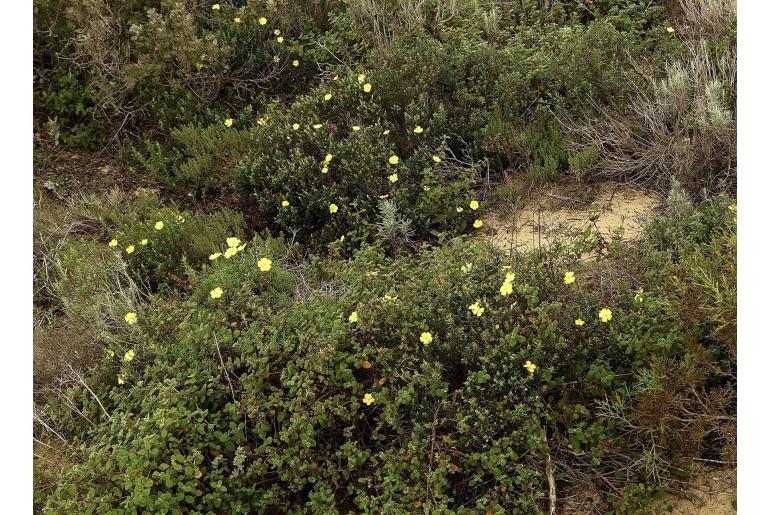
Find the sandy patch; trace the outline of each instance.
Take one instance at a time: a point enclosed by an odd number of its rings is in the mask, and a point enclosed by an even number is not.
[[[737,485],[736,470],[729,468],[704,468],[680,496],[671,498],[667,502],[672,508],[671,513],[675,515],[732,515],[736,513]]]
[[[572,236],[590,227],[593,234],[599,233],[608,242],[613,235],[624,241],[632,241],[640,238],[645,224],[662,205],[662,199],[654,194],[613,182],[605,182],[578,188],[567,186],[555,186],[540,190],[518,191],[518,201],[508,207],[500,206],[488,219],[488,237],[494,245],[508,252],[519,251],[524,252],[548,247],[557,239]]]

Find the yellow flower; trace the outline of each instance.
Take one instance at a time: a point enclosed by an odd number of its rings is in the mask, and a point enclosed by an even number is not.
[[[135,352],[132,348],[131,350],[129,350],[124,354],[123,361],[126,362],[130,362],[135,356]]]
[[[602,322],[606,323],[610,321],[612,318],[612,312],[611,310],[607,308],[603,308],[599,313],[599,318]]]
[[[224,258],[228,259],[235,255],[238,251],[236,247],[228,247],[224,253]]]
[[[391,157],[390,155],[388,162],[392,165],[396,165],[399,163],[399,159],[398,156],[394,155],[392,155]]]
[[[270,259],[266,258],[261,258],[258,262],[258,267],[261,271],[266,272],[270,270],[272,266],[272,262]]]
[[[276,40],[278,43],[282,43],[284,42],[284,38],[281,36],[280,36],[276,38]]]
[[[221,297],[223,293],[223,289],[221,287],[217,287],[210,291],[210,297],[213,299],[217,299]]]
[[[469,306],[469,310],[475,315],[480,318],[486,309],[481,306],[479,301],[476,301],[475,303]]]
[[[461,271],[465,273],[470,272],[472,269],[472,263],[465,263],[465,264],[461,266]]]
[[[110,358],[114,358],[114,351],[113,351],[109,349],[106,352],[107,357]]]
[[[135,246],[133,245],[129,245],[125,250],[127,254],[130,254],[134,252],[135,248]]]
[[[358,131],[360,130],[360,126],[356,125],[355,125],[351,127],[353,131]]]
[[[321,128],[322,126],[322,124],[318,123],[319,124],[314,124],[313,126],[314,130],[315,128],[316,130]]]
[[[204,67],[203,63],[197,62],[196,65],[195,65],[198,70],[202,69],[203,65]]]
[[[375,400],[373,396],[369,393],[366,393],[363,398],[363,403],[367,405],[371,405]]]
[[[328,93],[324,95],[324,100],[327,101],[331,99],[332,98],[332,94],[330,93]]]
[[[140,244],[144,246],[148,244],[148,239],[145,238],[140,241]]]
[[[128,325],[133,325],[137,323],[138,318],[136,313],[134,312],[129,312],[125,315],[124,319]]]
[[[236,248],[237,251],[243,251],[245,248],[246,244],[244,244]]]
[[[357,78],[357,79],[359,83],[363,83],[365,80],[366,76],[363,74],[359,74]]]
[[[382,134],[385,135],[389,135],[390,131],[389,129],[385,129]]]
[[[424,344],[429,344],[433,341],[433,337],[431,333],[429,332],[422,332],[422,333],[420,337],[420,341]]]
[[[581,327],[583,326],[585,322],[581,319],[579,318],[574,321],[574,322],[577,327]]]
[[[273,58],[273,62],[275,63],[279,63],[280,61],[280,57],[278,55],[274,55]]]
[[[227,127],[231,127],[233,124],[233,120],[232,118],[228,118],[224,120],[224,125]]]
[[[398,179],[398,175],[394,173],[395,174],[391,174],[388,178],[391,183],[395,183]]]
[[[164,227],[164,222],[162,221],[157,221],[154,226],[155,230],[162,230]]]
[[[338,212],[338,206],[335,204],[333,203],[329,205],[329,212],[333,214]]]
[[[469,207],[473,210],[477,210],[479,207],[479,203],[477,200],[473,200],[469,203]]]
[[[483,221],[479,219],[476,219],[473,224],[473,227],[479,229],[477,228],[481,228],[483,225]]]
[[[276,29],[275,28],[274,33],[275,36],[279,36],[281,33],[282,32],[278,29]]]
[[[439,163],[441,162],[441,158],[439,156],[435,155],[433,155],[432,158],[435,163]]]
[[[288,207],[290,204],[288,200],[283,200],[281,204],[283,208],[284,207]]]
[[[463,209],[465,208],[457,206],[459,207],[456,208],[457,213],[461,213],[465,210]]]
[[[211,6],[212,10],[220,10],[220,4],[216,3]]]
[[[222,256],[222,253],[218,252],[217,252],[210,255],[209,258],[210,261],[213,261],[217,259]]]
[[[234,237],[229,237],[225,239],[228,246],[229,247],[237,247],[241,242],[240,238]]]
[[[424,186],[423,187],[424,191],[430,191],[431,187],[426,185]]]
[[[635,294],[634,299],[634,301],[638,303],[642,303],[644,300],[644,293],[642,288],[639,288]]]
[[[500,290],[500,292],[502,296],[506,296],[511,294],[513,291],[512,283],[508,281],[506,281],[501,285]]]
[[[348,320],[350,323],[354,323],[358,322],[358,315],[356,311],[353,311],[350,315],[348,319]]]
[[[672,27],[670,26],[665,30],[670,33],[674,33],[675,31],[676,30]]]
[[[325,174],[328,173],[328,166],[324,165],[321,170],[321,173]]]
[[[324,159],[325,162],[328,163],[333,159],[333,155],[331,154],[327,154]]]
[[[575,276],[574,272],[570,271],[566,271],[568,272],[565,272],[563,280],[566,285],[570,285],[574,283],[576,279]]]
[[[535,364],[531,363],[531,361],[527,360],[524,365],[524,368],[531,374],[533,374],[537,367]]]
[[[300,127],[301,126],[297,123],[294,123],[292,126],[293,130],[298,130]]]
[[[512,282],[514,279],[515,281],[516,274],[512,272],[508,272],[507,274],[506,272],[505,282]]]
[[[363,87],[364,92],[368,93],[371,92],[372,86],[370,83],[365,83]]]
[[[413,131],[415,134],[419,134],[423,132],[423,128],[419,125],[415,127]]]
[[[117,381],[119,385],[121,385],[125,384],[125,379],[123,375],[122,374],[117,376]]]
[[[113,239],[108,243],[109,247],[117,247],[118,243],[119,242],[115,239]]]
[[[737,206],[734,204],[732,204],[728,206],[728,210],[734,213],[737,213]]]
[[[294,59],[292,63],[294,67],[298,67],[300,63],[299,60]]]
[[[262,117],[258,119],[257,123],[261,126],[265,126],[267,122],[267,120],[263,117]],[[274,60],[277,59],[277,56],[275,56]]]
[[[237,24],[241,23],[241,18],[239,17],[235,17],[234,20],[235,23]]]
[[[267,23],[267,19],[264,17],[260,17],[258,21],[259,24],[261,25],[265,25]]]

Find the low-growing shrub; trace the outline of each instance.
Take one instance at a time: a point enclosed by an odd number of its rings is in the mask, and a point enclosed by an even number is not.
[[[648,245],[627,259],[657,265],[632,282],[620,282],[609,298],[590,286],[590,265],[579,265],[573,252],[505,257],[479,241],[456,240],[441,248],[423,249],[418,256],[389,257],[377,247],[364,247],[349,261],[322,259],[302,260],[296,250],[277,240],[254,239],[230,259],[216,259],[192,274],[189,295],[154,296],[90,377],[91,393],[75,386],[68,397],[85,417],[74,417],[70,406],[51,398],[46,413],[52,427],[80,446],[82,459],[62,474],[60,483],[46,500],[47,511],[223,511],[239,513],[285,510],[336,512],[477,511],[539,513],[546,505],[551,462],[559,463],[554,481],[559,485],[603,477],[606,499],[620,509],[637,505],[640,494],[628,486],[639,482],[648,493],[667,478],[667,462],[682,453],[706,449],[692,444],[694,425],[660,424],[645,415],[654,404],[658,413],[675,413],[661,409],[661,398],[692,402],[696,392],[728,417],[735,406],[729,389],[735,356],[711,354],[710,339],[724,333],[711,323],[722,315],[697,309],[684,321],[673,300],[701,285],[700,272],[685,273],[676,252],[722,238],[734,223],[734,214],[718,199],[693,215],[655,225]],[[693,358],[709,364],[693,375]],[[708,440],[708,426],[703,426],[694,437]],[[623,465],[625,480],[610,472]]]

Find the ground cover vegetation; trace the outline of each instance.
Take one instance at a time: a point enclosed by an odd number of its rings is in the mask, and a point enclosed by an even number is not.
[[[542,513],[654,513],[667,508],[663,495],[686,483],[692,462],[735,463],[736,379],[735,4],[729,0],[387,1],[343,1],[36,0],[34,4],[35,156],[34,296],[35,328],[35,508],[41,513]],[[502,208],[503,180],[515,176],[536,184],[611,180],[657,191],[667,207],[652,215],[640,241],[608,240],[590,229],[529,253],[504,253],[485,240],[488,216]]]

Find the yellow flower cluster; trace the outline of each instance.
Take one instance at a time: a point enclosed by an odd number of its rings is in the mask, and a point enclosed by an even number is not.
[[[574,272],[570,271],[566,271],[568,272],[565,272],[563,280],[566,285],[570,285],[574,283],[576,279],[575,276]]]
[[[504,281],[499,290],[502,296],[508,296],[513,292],[513,288],[512,284],[515,278],[515,273],[512,272],[508,272]]]

